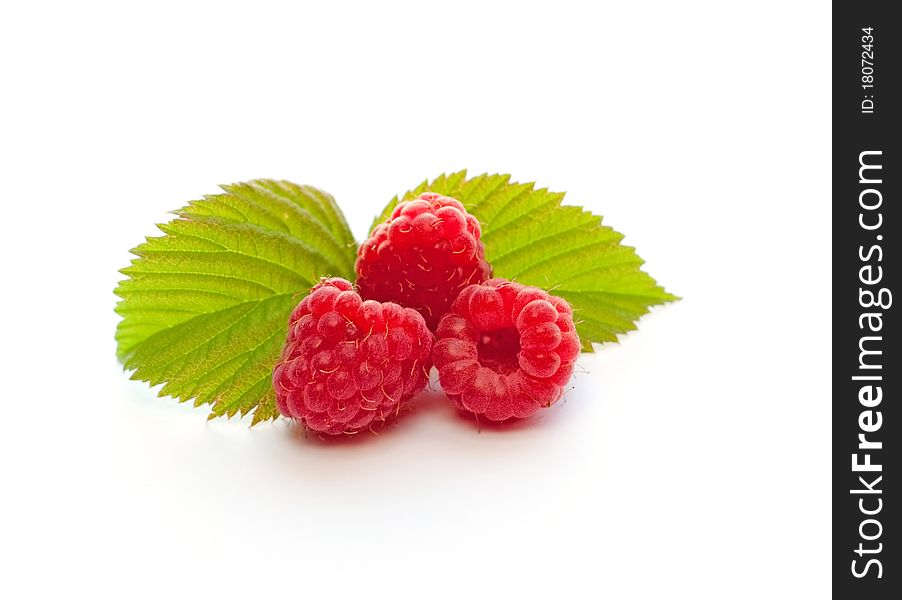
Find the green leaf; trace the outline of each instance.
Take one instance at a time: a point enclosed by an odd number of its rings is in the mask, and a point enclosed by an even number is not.
[[[632,247],[621,245],[623,235],[602,224],[602,218],[579,207],[561,205],[564,194],[536,188],[533,183],[511,183],[509,175],[484,175],[468,178],[465,170],[428,180],[399,197],[395,197],[373,223],[373,227],[385,220],[399,201],[411,199],[424,192],[430,191],[457,198],[481,223],[487,260],[492,264],[495,276],[546,289],[564,298],[572,305],[584,351],[592,351],[592,343],[617,341],[617,335],[636,329],[635,323],[650,307],[678,299],[658,285],[653,278],[639,268],[644,263]]]
[[[159,227],[164,236],[150,238],[131,252],[138,257],[122,273],[127,276],[114,291],[121,299],[115,310],[123,317],[117,328],[118,355],[127,370],[133,370],[132,378],[163,386],[159,393],[214,406],[210,418],[253,412],[253,423],[278,417],[270,376],[285,338],[289,314],[302,294],[325,275],[353,279],[356,243],[339,208],[331,196],[315,188],[282,181],[258,180],[221,187],[224,193],[205,197],[176,212],[177,218]]]

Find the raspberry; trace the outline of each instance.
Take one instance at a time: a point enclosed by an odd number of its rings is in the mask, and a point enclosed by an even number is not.
[[[468,285],[481,282],[491,276],[491,267],[485,260],[479,223],[457,200],[434,193],[423,193],[415,200],[398,203],[388,220],[376,227],[371,236],[360,247],[356,264],[357,283],[364,298],[380,301],[390,301],[417,310],[424,318],[430,330],[434,331],[440,318],[446,313],[461,290]]]
[[[384,421],[426,385],[431,364],[430,355],[433,337],[419,313],[392,303],[382,303],[371,300],[363,301],[348,281],[338,278],[322,279],[291,313],[289,331],[280,360],[273,370],[273,384],[280,414],[301,421],[311,430],[329,434],[352,433]]]
[[[542,290],[501,279],[493,279],[465,288],[454,302],[450,312],[443,317],[438,325],[433,357],[443,389],[458,408],[497,421],[530,416],[540,408],[552,405],[560,398],[573,370],[573,365],[580,351],[580,342],[573,323],[572,310],[567,302]]]

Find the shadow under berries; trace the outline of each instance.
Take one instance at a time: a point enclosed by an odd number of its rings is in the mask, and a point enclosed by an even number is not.
[[[439,389],[425,388],[383,421],[374,421],[377,425],[357,432],[334,435],[320,433],[307,427],[299,421],[291,420],[286,432],[295,443],[308,447],[313,446],[326,448],[335,447],[352,447],[363,444],[378,443],[381,436],[392,433],[396,428],[413,426],[418,419],[439,412],[445,412],[450,409],[443,392]]]

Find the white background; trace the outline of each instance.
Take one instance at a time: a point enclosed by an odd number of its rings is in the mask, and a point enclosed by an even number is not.
[[[426,598],[825,598],[829,592],[830,290],[830,5],[812,2],[601,4],[591,3],[247,3],[170,3],[4,3],[0,11],[0,129],[3,399],[0,589],[2,597],[250,598],[323,597]],[[604,216],[647,261],[647,271],[685,300],[653,311],[621,343],[584,357],[567,400],[520,427],[478,431],[433,393],[419,398],[416,410],[376,439],[331,444],[300,436],[286,421],[250,429],[247,421],[205,422],[206,412],[163,398],[123,374],[114,357],[114,287],[133,247],[173,210],[224,183],[269,176],[317,185],[337,196],[359,238],[384,202],[427,177],[462,167],[537,181]]]

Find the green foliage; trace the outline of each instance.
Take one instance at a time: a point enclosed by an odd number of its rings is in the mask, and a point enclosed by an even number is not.
[[[578,207],[561,205],[564,194],[535,188],[533,183],[511,183],[509,175],[482,175],[467,179],[466,170],[425,181],[400,197],[395,197],[374,222],[373,226],[383,221],[399,201],[411,199],[424,192],[431,191],[457,198],[481,222],[487,259],[493,266],[495,275],[545,289],[564,298],[573,306],[579,334],[585,351],[592,351],[592,343],[616,341],[618,335],[634,329],[636,320],[648,311],[649,307],[677,299],[640,268],[643,262],[633,248],[620,244],[623,235],[602,224],[602,218]]]
[[[356,243],[334,198],[319,190],[282,181],[258,180],[221,187],[224,193],[205,197],[176,212],[177,218],[159,227],[165,236],[149,238],[131,252],[138,257],[122,273],[127,276],[114,291],[122,299],[115,310],[123,317],[117,328],[118,355],[127,370],[135,370],[131,378],[163,385],[159,395],[172,395],[183,401],[193,399],[196,405],[213,404],[211,417],[253,413],[253,423],[278,417],[271,385],[271,372],[285,338],[289,314],[301,295],[323,276],[338,276],[353,279]]]
[[[333,197],[315,188],[282,181],[258,180],[221,187],[224,192],[187,204],[170,223],[159,226],[164,235],[150,238],[132,251],[135,257],[115,291],[121,299],[115,310],[123,317],[117,328],[118,356],[134,379],[163,385],[159,393],[212,406],[211,417],[253,414],[253,424],[278,417],[270,376],[285,338],[289,314],[302,295],[323,276],[339,276],[353,281],[357,245]],[[482,224],[486,255],[496,275],[543,288],[567,299],[572,304],[584,350],[592,352],[592,343],[616,341],[617,335],[636,328],[635,322],[649,307],[676,299],[639,268],[643,262],[631,247],[621,245],[622,235],[601,223],[601,218],[576,206],[561,206],[564,194],[535,188],[533,183],[511,183],[509,175],[482,175],[468,179],[465,170],[426,181],[389,204],[373,225],[384,220],[398,202],[429,190],[458,198]]]

